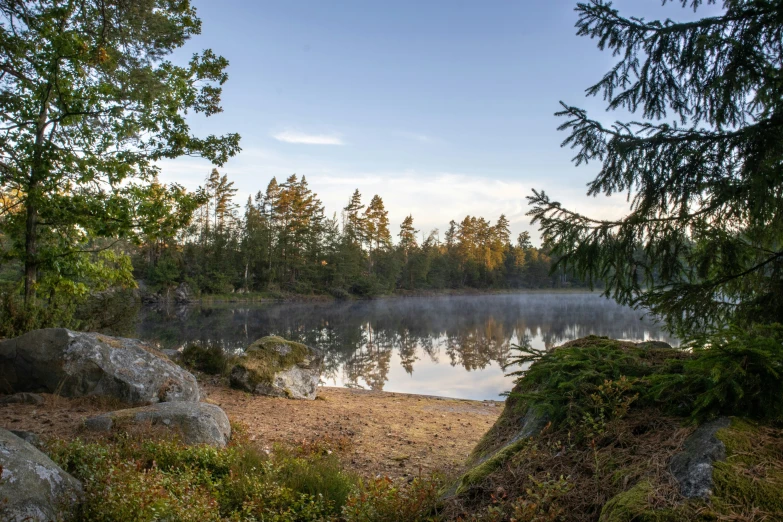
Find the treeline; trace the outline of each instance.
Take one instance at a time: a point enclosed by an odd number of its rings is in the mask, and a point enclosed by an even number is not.
[[[226,176],[213,169],[202,190],[202,205],[197,208],[190,224],[183,230],[148,238],[134,254],[134,267],[137,277],[159,287],[170,287],[184,281],[202,293],[213,294],[280,291],[304,294],[327,293],[340,297],[350,294],[365,296],[410,290],[477,288],[482,289],[547,288],[581,285],[567,274],[550,275],[552,260],[543,249],[533,247],[526,231],[512,241],[508,219],[502,214],[494,224],[482,217],[467,216],[459,222],[451,221],[443,235],[437,228],[425,234],[416,229],[413,216],[406,216],[398,230],[391,231],[387,211],[380,195],[374,195],[366,206],[357,188],[341,212],[328,217],[322,203],[309,187],[305,177],[291,176],[280,184],[274,177],[265,189],[248,199],[243,210],[233,201],[237,191]]]

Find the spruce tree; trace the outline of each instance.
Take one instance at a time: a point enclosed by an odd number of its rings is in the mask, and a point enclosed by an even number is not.
[[[608,125],[579,108],[564,103],[557,115],[566,119],[559,128],[570,133],[562,144],[576,150],[575,165],[599,162],[600,170],[588,187],[588,195],[626,193],[631,204],[628,213],[620,219],[595,219],[565,208],[542,191],[531,196],[533,222],[537,222],[559,265],[568,265],[590,281],[604,280],[607,294],[621,302],[648,309],[665,319],[671,329],[683,335],[720,328],[730,322],[746,327],[754,323],[783,322],[783,83],[783,0],[725,0],[721,14],[690,22],[652,21],[622,15],[605,0],[577,4],[577,34],[596,40],[600,49],[611,51],[617,62],[598,82],[586,89],[589,96],[602,96],[609,110],[621,109],[635,114],[635,120]],[[705,1],[681,0],[682,7],[698,10]]]

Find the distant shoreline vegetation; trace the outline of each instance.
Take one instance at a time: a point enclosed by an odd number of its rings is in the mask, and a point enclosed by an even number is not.
[[[549,294],[600,293],[602,289],[596,288],[592,290],[587,287],[582,286],[567,288],[538,288],[528,289],[524,288],[508,289],[476,289],[472,288],[452,289],[435,289],[404,291],[399,290],[392,293],[375,295],[368,297],[349,296],[348,300],[367,299],[427,298],[483,296],[527,294]],[[235,303],[298,302],[333,302],[341,299],[329,294],[300,294],[273,292],[234,293],[223,294],[203,294],[194,298],[193,303],[210,304]]]
[[[168,236],[154,235],[130,250],[135,275],[156,292],[167,291],[185,281],[198,296],[219,299],[283,299],[295,296],[327,296],[342,299],[429,292],[575,288],[588,288],[585,283],[568,272],[550,273],[554,261],[547,248],[534,248],[526,231],[512,241],[507,217],[501,214],[494,224],[482,217],[467,216],[459,222],[452,220],[444,234],[437,229],[421,235],[410,215],[404,219],[393,243],[387,211],[380,196],[376,194],[366,206],[357,188],[339,215],[326,216],[322,203],[309,187],[306,178],[293,175],[281,184],[273,177],[266,189],[249,198],[243,213],[233,201],[236,190],[226,176],[214,170],[206,181],[201,205],[196,208],[189,226]]]

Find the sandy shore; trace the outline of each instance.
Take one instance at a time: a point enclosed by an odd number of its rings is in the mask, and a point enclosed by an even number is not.
[[[502,403],[495,401],[484,402],[338,388],[322,387],[316,401],[302,401],[256,396],[219,386],[207,384],[203,386],[207,396],[206,401],[221,406],[232,421],[244,424],[249,438],[255,443],[270,448],[275,444],[297,444],[325,439],[340,448],[346,467],[366,476],[384,475],[392,477],[404,477],[433,472],[453,473],[458,470],[473,447],[494,422],[502,410]],[[90,399],[68,399],[44,394],[45,405],[10,405],[0,408],[0,426],[7,429],[30,431],[45,437],[71,438],[80,435],[84,418],[117,408],[105,401]]]

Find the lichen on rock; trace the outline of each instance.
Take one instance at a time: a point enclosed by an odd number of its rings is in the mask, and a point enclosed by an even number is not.
[[[173,434],[179,435],[184,443],[189,445],[206,444],[218,447],[225,447],[231,438],[231,428],[229,420],[224,411],[218,406],[205,403],[192,403],[178,402],[176,403],[160,403],[144,407],[115,411],[87,419],[84,426],[89,430],[99,432],[126,431],[157,429],[169,436]]]
[[[63,470],[44,454],[30,444],[10,432],[0,428],[0,520],[15,522],[29,521],[36,522],[44,522],[67,519],[72,513],[83,493],[82,484]]]
[[[173,401],[199,401],[198,385],[194,376],[169,360],[154,348],[139,340],[107,336],[94,333],[77,332],[60,328],[33,330],[21,336],[0,343],[0,390],[8,393],[25,392],[46,392],[68,397],[97,396],[113,397],[130,404]]]
[[[267,336],[256,341],[250,345],[243,355],[238,358],[230,373],[230,382],[233,387],[257,394],[300,399],[315,399],[324,359],[322,351],[276,336]]]

